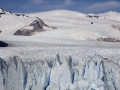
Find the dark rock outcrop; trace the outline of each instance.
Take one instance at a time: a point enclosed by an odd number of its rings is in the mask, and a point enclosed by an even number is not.
[[[43,29],[43,26],[49,27],[50,29],[50,26],[49,26],[43,22],[40,18],[36,17],[39,22],[39,23],[42,27]]]
[[[93,18],[97,18],[97,19],[101,16],[95,15],[88,15],[85,17]]]
[[[112,25],[112,28],[119,30],[120,30],[120,26],[114,25]]]
[[[23,14],[14,14],[17,16],[23,16],[23,17],[27,15]]]
[[[40,32],[45,31],[43,27],[44,26],[50,28],[54,29],[52,30],[58,29],[55,27],[51,27],[44,23],[40,18],[36,17],[38,19],[34,21],[28,26],[33,26],[33,28],[31,29],[23,29],[25,28],[17,30],[14,34],[14,35],[18,35],[29,36],[33,35],[37,32]]]
[[[23,29],[25,30],[17,30],[14,34],[14,35],[18,35],[29,36],[34,35],[35,30]]]
[[[93,22],[90,23],[93,24]]]
[[[43,29],[43,27],[44,23],[41,21],[36,20],[32,22],[29,26],[33,26],[33,29],[38,31],[42,29]]]
[[[2,41],[0,41],[0,47],[8,47],[8,44]]]
[[[23,29],[17,30],[14,34],[14,35],[18,35],[29,36],[34,35],[35,32],[40,32],[44,31],[43,26],[45,25],[43,21],[41,20],[36,20],[32,22],[29,26],[33,26],[33,29]]]
[[[10,11],[7,11],[11,14],[14,14]]]
[[[97,39],[97,41],[101,41],[110,42],[120,42],[120,40],[108,37],[109,38],[101,38]]]
[[[53,30],[56,30],[58,28],[56,27],[52,27]]]
[[[19,14],[14,14],[17,16],[22,16]]]
[[[0,15],[5,14],[4,10],[2,9],[4,8],[0,8],[0,10],[3,12],[0,12]]]

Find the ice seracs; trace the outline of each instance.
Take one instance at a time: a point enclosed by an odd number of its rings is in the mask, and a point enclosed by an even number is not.
[[[101,56],[97,55],[93,57],[89,57],[85,62],[84,64],[78,63],[77,65],[73,66],[72,58],[71,56],[67,57],[65,61],[61,64],[60,63],[58,56],[59,58],[58,54],[57,56],[53,63],[49,61],[49,65],[51,63],[53,67],[49,67],[48,63],[45,61],[37,61],[37,60],[29,62],[22,62],[19,57],[15,56],[10,58],[10,61],[6,62],[2,59],[0,59],[0,65],[1,69],[0,76],[0,87],[4,90],[28,90],[82,90],[80,89],[87,90],[119,90],[120,86],[120,69],[119,71],[120,66],[114,62],[109,60],[107,60]]]

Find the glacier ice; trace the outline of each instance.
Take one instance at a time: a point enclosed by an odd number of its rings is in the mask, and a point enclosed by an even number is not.
[[[0,75],[0,89],[3,90],[120,90],[120,65],[112,61],[102,57],[103,56],[96,55],[92,57],[88,57],[87,61],[86,59],[84,63],[85,64],[81,63],[73,64],[71,55],[67,57],[64,62],[61,62],[60,59],[59,55],[57,54],[56,58],[52,61],[40,60],[29,61],[25,61],[23,62],[18,56],[10,57],[10,59],[9,61],[3,60],[4,59],[0,58],[0,66],[1,70]]]

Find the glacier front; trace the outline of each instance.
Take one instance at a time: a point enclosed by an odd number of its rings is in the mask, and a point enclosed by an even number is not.
[[[97,55],[90,57],[87,58],[84,63],[76,63],[72,62],[72,57],[70,56],[67,57],[64,62],[61,62],[60,58],[61,57],[57,54],[55,59],[51,60],[52,61],[43,60],[25,61],[23,62],[18,56],[10,57],[10,59],[9,61],[3,60],[4,59],[0,58],[0,90],[120,90],[120,65],[115,62],[102,57],[102,56]]]

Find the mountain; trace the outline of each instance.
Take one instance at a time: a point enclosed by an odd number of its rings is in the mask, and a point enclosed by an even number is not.
[[[0,71],[0,90],[120,90],[120,30],[120,26],[119,13],[111,11],[106,13],[96,14],[86,14],[78,12],[65,10],[57,10],[45,12],[33,13],[13,13],[10,11],[6,11],[1,8],[0,11]]]
[[[44,23],[40,18],[36,17],[30,17],[24,14],[14,14],[11,12],[4,11],[3,9],[0,9],[1,11],[0,16],[1,14],[1,20],[0,25],[1,23],[0,31],[1,29],[1,35],[18,35],[29,36],[33,35],[37,32],[45,31],[43,27],[45,26],[45,27],[54,29],[55,28],[57,27],[51,27]]]
[[[118,13],[114,11],[110,11],[108,12],[99,14],[99,16],[102,16],[108,19],[111,19],[116,21],[120,21],[120,16],[119,18],[120,14],[120,13]]]
[[[120,21],[119,17],[119,13],[115,12],[109,12],[101,14],[96,14],[98,15],[92,14],[85,14],[73,11],[63,10],[53,10],[55,11],[42,12],[38,13],[22,14],[16,14],[4,11],[5,13],[6,14],[1,14],[0,23],[0,30],[2,31],[0,34],[0,36],[4,36],[5,35],[9,36],[20,35],[28,36],[37,37],[42,38],[40,37],[57,38],[63,39],[80,40],[105,41],[119,41],[120,39],[120,31],[119,33],[120,24],[119,26]],[[36,22],[36,24],[32,25],[31,24],[33,23]],[[37,30],[37,29],[41,29],[42,30]],[[2,8],[1,11],[3,10]],[[113,28],[116,27],[118,28]]]

